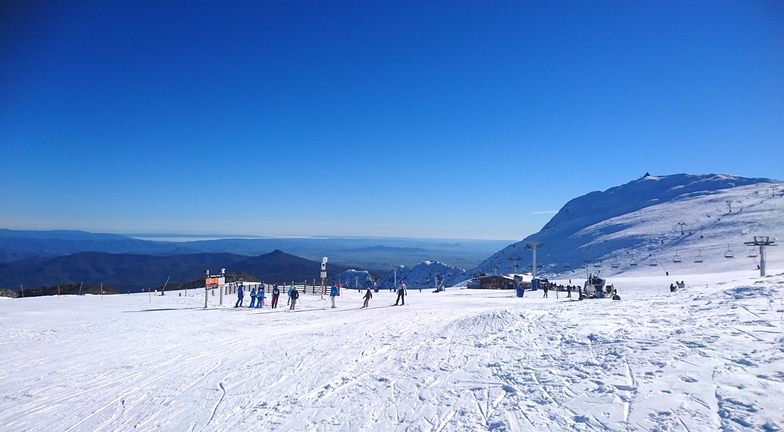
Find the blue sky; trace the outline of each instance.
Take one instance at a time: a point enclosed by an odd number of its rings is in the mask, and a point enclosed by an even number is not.
[[[13,1],[0,3],[0,147],[4,161],[0,176],[0,229],[81,229],[95,232],[225,234],[284,236],[364,236],[520,239],[540,229],[561,206],[574,197],[626,183],[645,174],[716,173],[784,179],[784,7],[779,1],[437,2],[301,1],[254,2],[116,1]]]

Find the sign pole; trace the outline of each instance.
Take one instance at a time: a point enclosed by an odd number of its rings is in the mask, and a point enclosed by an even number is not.
[[[323,300],[325,291],[325,281],[327,277],[327,270],[326,268],[328,260],[328,256],[327,258],[326,256],[322,258],[321,269],[320,275],[322,283],[321,284],[321,300]]]

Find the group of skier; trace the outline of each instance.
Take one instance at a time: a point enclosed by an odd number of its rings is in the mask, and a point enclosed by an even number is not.
[[[249,308],[262,308],[266,306],[265,304],[267,296],[264,283],[257,288],[254,286],[250,293],[251,300]],[[290,310],[295,310],[296,304],[300,294],[296,287],[292,284],[287,291],[288,299],[287,304]],[[394,305],[405,305],[405,297],[407,293],[406,285],[401,281],[397,291],[398,296]],[[271,292],[272,296],[271,309],[277,308],[280,291],[278,284],[273,284]],[[244,295],[244,289],[241,284],[237,289],[237,301],[234,308],[243,307]],[[330,290],[331,307],[336,308],[335,300],[340,291],[338,287],[333,285]],[[373,297],[370,286],[365,291],[362,308],[368,308],[370,299]]]
[[[254,285],[250,293],[251,300],[249,308],[262,308],[266,306],[265,304],[267,296],[264,282],[257,289]],[[289,305],[291,310],[295,309],[296,300],[299,298],[299,293],[293,283],[289,288],[287,305]],[[271,309],[277,309],[280,294],[280,290],[277,283],[272,286],[271,295],[272,293]],[[237,295],[238,299],[234,307],[243,307],[244,295],[244,289],[241,284],[237,289]]]

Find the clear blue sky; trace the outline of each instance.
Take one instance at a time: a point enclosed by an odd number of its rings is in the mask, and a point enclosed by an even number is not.
[[[81,229],[95,232],[284,235],[319,235],[519,239],[538,230],[568,199],[622,184],[645,174],[716,173],[784,179],[784,4],[772,1],[574,1],[570,2],[390,1],[3,1],[0,16],[0,229]]]

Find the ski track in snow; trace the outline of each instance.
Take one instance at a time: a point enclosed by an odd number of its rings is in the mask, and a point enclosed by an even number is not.
[[[224,430],[339,431],[701,431],[779,430],[784,427],[784,386],[783,275],[758,279],[749,276],[715,275],[707,282],[672,294],[656,295],[671,282],[664,278],[613,280],[623,293],[623,301],[519,298],[509,291],[448,290],[443,293],[411,292],[404,307],[380,307],[395,300],[395,293],[376,293],[368,310],[357,310],[362,294],[345,290],[336,309],[324,309],[319,295],[302,295],[298,312],[239,309],[214,305],[202,310],[203,297],[177,297],[177,291],[149,302],[147,295],[71,296],[0,301],[1,368],[0,377],[0,429],[4,431]]]

